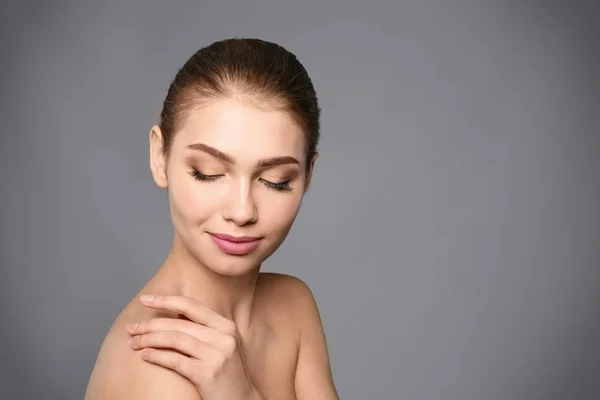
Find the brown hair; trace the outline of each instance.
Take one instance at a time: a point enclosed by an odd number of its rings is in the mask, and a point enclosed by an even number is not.
[[[245,38],[232,38],[216,42],[197,51],[179,70],[170,86],[164,102],[159,124],[163,135],[163,145],[164,153],[168,158],[174,135],[178,130],[187,112],[191,107],[201,105],[203,101],[222,98],[235,98],[258,107],[266,107],[288,111],[305,134],[306,168],[310,167],[310,159],[317,150],[320,131],[320,111],[315,90],[307,72],[296,56],[279,45],[259,39]]]

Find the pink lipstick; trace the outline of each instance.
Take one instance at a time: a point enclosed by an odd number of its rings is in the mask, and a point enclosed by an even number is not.
[[[225,253],[233,255],[243,255],[248,254],[256,249],[260,244],[262,238],[258,237],[249,237],[247,236],[237,237],[225,234],[209,233],[219,248]]]

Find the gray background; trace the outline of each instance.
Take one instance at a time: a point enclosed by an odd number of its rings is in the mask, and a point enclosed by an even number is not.
[[[2,6],[1,120],[0,399],[81,399],[99,347],[115,316],[166,257],[173,232],[165,193],[154,185],[149,169],[147,133],[157,119],[169,82],[183,62],[200,47],[229,36],[258,37],[280,43],[299,56],[315,82],[323,111],[321,152],[312,187],[287,241],[263,269],[294,274],[308,282],[318,299],[328,339],[336,386],[342,399],[600,399],[600,314],[597,304],[600,299],[600,157],[599,12],[594,2],[453,1],[371,2],[328,1],[140,2],[5,2]]]

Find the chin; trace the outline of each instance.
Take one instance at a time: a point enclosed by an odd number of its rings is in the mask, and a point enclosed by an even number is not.
[[[204,242],[202,248],[198,248],[198,260],[207,268],[220,275],[233,277],[242,276],[257,270],[265,259],[264,250],[259,247],[254,251],[250,253],[241,255],[229,254],[220,249],[212,243]]]
[[[261,265],[259,264],[257,265],[253,263],[251,264],[242,262],[238,262],[234,261],[225,262],[221,262],[217,261],[207,265],[207,268],[220,275],[232,277],[236,277],[243,276],[256,270]]]

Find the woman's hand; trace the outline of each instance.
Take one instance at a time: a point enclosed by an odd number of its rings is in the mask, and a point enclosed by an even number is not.
[[[132,336],[130,342],[132,349],[141,349],[141,357],[149,362],[175,371],[193,383],[203,400],[241,400],[262,398],[252,382],[249,374],[234,322],[220,315],[201,302],[188,297],[169,295],[156,295],[154,296],[141,296],[142,303],[151,308],[171,311],[186,316],[190,321],[172,318],[157,318],[129,324],[125,327]]]

